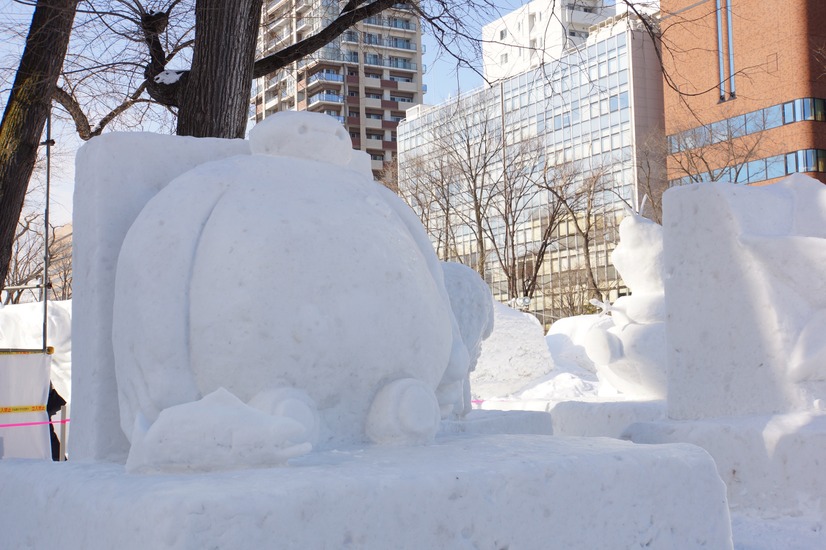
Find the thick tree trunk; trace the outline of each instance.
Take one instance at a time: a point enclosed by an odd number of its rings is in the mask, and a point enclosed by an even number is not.
[[[23,206],[26,191],[36,160],[39,143],[48,114],[52,97],[66,53],[78,0],[39,0],[36,5],[23,54],[0,127],[0,289],[4,283],[8,269],[17,222]]]
[[[243,138],[248,117],[255,50],[262,4],[262,0],[198,0],[196,7],[196,33],[192,64],[187,83],[183,90],[178,116],[177,134],[202,137]]]

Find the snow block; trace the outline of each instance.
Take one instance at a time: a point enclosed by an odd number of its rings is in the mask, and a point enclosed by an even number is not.
[[[701,184],[670,189],[664,196],[664,247],[667,355],[668,365],[668,417],[679,421],[729,416],[762,415],[818,410],[817,401],[826,398],[826,345],[822,338],[826,316],[826,186],[801,174],[770,186],[751,187],[720,183]]]
[[[525,411],[513,410],[509,411],[489,410],[476,410],[470,412],[461,419],[447,419],[442,421],[440,431],[445,434],[484,434],[488,435],[497,434],[520,434],[553,435],[552,417],[547,413],[540,411]]]
[[[661,399],[651,401],[623,401],[603,402],[567,401],[553,404],[549,411],[552,418],[554,434],[564,436],[589,437],[608,437],[619,438],[629,426],[635,423],[664,419],[666,415],[666,403]]]
[[[426,447],[373,447],[361,450],[317,453],[295,460],[292,467],[190,475],[126,475],[123,466],[110,463],[45,463],[12,460],[0,462],[0,517],[4,518],[3,545],[10,548],[119,549],[169,548],[435,548],[606,549],[643,547],[653,549],[732,548],[730,522],[724,488],[706,451],[687,444],[649,446],[608,439],[531,436],[453,437]]]
[[[637,443],[656,444],[686,442],[703,447],[714,459],[720,476],[727,486],[729,503],[732,510],[758,514],[765,517],[784,515],[826,518],[826,480],[822,474],[823,459],[826,455],[826,413],[793,413],[780,415],[737,417],[681,422],[667,421],[638,423],[629,427],[623,437]]]
[[[111,334],[116,266],[122,242],[129,228],[147,202],[177,176],[207,161],[243,154],[250,154],[248,142],[241,140],[223,140],[208,138],[185,138],[144,133],[113,133],[100,136],[84,145],[77,154],[74,201],[73,270],[73,413],[72,417],[73,433],[69,450],[73,460],[124,458],[128,451],[128,443],[119,425],[118,402]]]

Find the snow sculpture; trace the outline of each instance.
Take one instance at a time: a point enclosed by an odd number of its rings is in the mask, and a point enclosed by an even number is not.
[[[620,242],[612,253],[612,262],[631,291],[631,295],[621,297],[605,308],[610,314],[592,328],[585,337],[585,351],[596,367],[598,376],[623,394],[640,398],[661,399],[666,397],[665,322],[662,256],[663,242],[661,226],[636,214],[625,216],[619,226]]]
[[[826,278],[826,188],[818,181],[803,175],[795,175],[767,187],[750,187],[727,184],[707,184],[670,189],[664,196],[665,284],[668,318],[669,418],[686,419],[817,410],[826,396]]]
[[[128,465],[132,470],[165,469],[175,457],[165,456],[162,442],[189,425],[206,443],[184,461],[196,469],[281,462],[303,451],[364,443],[420,443],[432,440],[440,421],[440,408],[449,409],[463,398],[451,391],[466,380],[469,361],[444,285],[442,269],[417,218],[399,198],[373,182],[363,154],[352,151],[348,134],[334,118],[310,113],[282,113],[256,126],[250,134],[251,156],[240,156],[201,165],[175,179],[147,203],[127,234],[119,256],[115,292],[113,334],[122,428],[132,443]],[[232,411],[233,427],[202,421],[215,406]],[[208,451],[211,440],[223,449],[221,457]],[[276,420],[263,421],[262,411]]]

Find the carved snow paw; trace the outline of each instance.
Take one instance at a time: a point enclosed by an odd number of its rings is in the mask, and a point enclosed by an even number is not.
[[[371,405],[366,422],[365,431],[371,441],[378,444],[421,444],[431,442],[434,438],[440,424],[440,410],[434,391],[420,380],[406,378],[390,382],[379,390]]]

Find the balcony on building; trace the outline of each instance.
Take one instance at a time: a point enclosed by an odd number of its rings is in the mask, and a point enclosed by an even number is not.
[[[317,84],[323,83],[324,84],[339,84],[344,82],[344,77],[336,72],[328,70],[323,70],[310,75],[306,80],[306,87],[310,88]]]
[[[563,11],[563,22],[577,26],[580,30],[585,30],[592,25],[596,25],[606,18],[600,14],[598,8],[581,2],[569,2]]]
[[[389,48],[399,49],[403,50],[412,51],[416,51],[416,45],[410,39],[406,39],[391,37],[383,39],[383,45]]]
[[[264,17],[265,19],[270,18],[275,15],[280,11],[286,11],[288,7],[289,0],[277,0],[268,4]]]
[[[401,30],[402,31],[416,31],[417,27],[415,22],[405,18],[395,17],[386,17],[375,16],[364,19],[362,22],[367,25],[383,27]]]
[[[344,98],[338,94],[326,92],[322,92],[309,97],[307,101],[307,105],[310,106],[320,103],[331,103],[340,104],[344,103]]]

